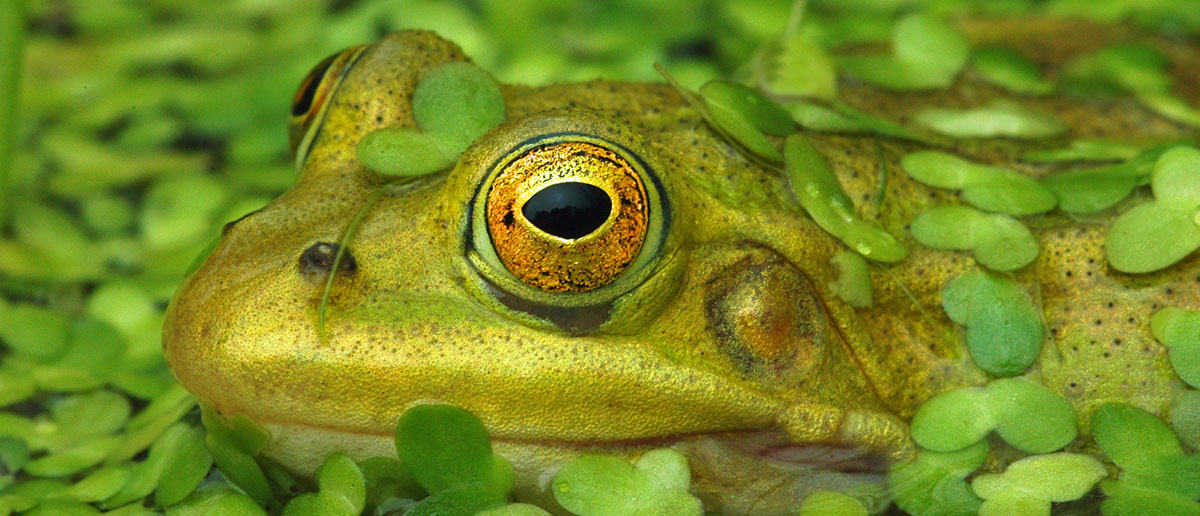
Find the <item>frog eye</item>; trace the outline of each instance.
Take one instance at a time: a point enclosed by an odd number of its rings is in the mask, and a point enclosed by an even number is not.
[[[496,256],[506,269],[522,283],[545,292],[586,292],[609,285],[627,271],[641,253],[651,227],[652,203],[638,163],[600,141],[557,141],[516,150],[499,162],[487,193],[484,207],[487,232]]]
[[[365,47],[363,44],[333,54],[324,59],[315,66],[302,81],[293,98],[289,123],[289,144],[298,166],[303,163],[310,145],[320,128],[329,99],[333,91]]]

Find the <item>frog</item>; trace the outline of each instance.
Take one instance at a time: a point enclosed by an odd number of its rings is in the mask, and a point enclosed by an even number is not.
[[[1031,141],[999,139],[917,142],[871,135],[806,132],[864,218],[893,235],[911,250],[904,261],[871,264],[872,307],[853,306],[833,292],[841,271],[830,261],[847,247],[808,217],[779,167],[754,156],[711,126],[686,98],[666,84],[597,80],[537,87],[502,83],[507,121],[481,135],[446,171],[397,181],[364,167],[355,154],[360,138],[383,127],[416,127],[411,104],[419,80],[440,64],[470,60],[457,45],[429,31],[407,30],[329,56],[303,80],[292,104],[288,138],[300,174],[294,186],[267,206],[225,226],[219,243],[182,285],[169,306],[163,333],[165,358],[177,380],[205,406],[225,416],[244,415],[271,434],[262,456],[299,475],[311,475],[330,452],[358,458],[395,455],[394,428],[405,409],[425,403],[453,404],[477,415],[517,474],[513,497],[567,514],[554,500],[549,480],[566,462],[596,452],[633,459],[654,448],[672,447],[689,458],[693,491],[708,510],[730,515],[788,515],[807,494],[824,489],[850,493],[875,514],[891,503],[879,487],[888,466],[915,454],[907,425],[922,402],[943,391],[988,382],[964,347],[963,329],[940,310],[940,293],[950,280],[981,267],[967,253],[917,245],[906,228],[916,215],[934,206],[960,203],[955,192],[923,185],[900,171],[904,154],[931,147],[1040,178],[1051,168],[1018,161],[1024,151],[1063,147],[1074,137],[1144,143],[1178,138],[1187,131],[1129,99],[1095,102],[1057,96],[1018,99],[1056,115],[1072,128],[1068,136]],[[1085,433],[1089,413],[1101,403],[1121,400],[1163,415],[1184,386],[1149,328],[1150,315],[1163,306],[1200,309],[1200,254],[1151,274],[1124,274],[1106,264],[1103,237],[1117,210],[1075,219],[1059,212],[1024,218],[1042,247],[1034,264],[1009,274],[1031,294],[1046,327],[1041,355],[1026,373],[1074,405]],[[958,20],[957,25],[975,46],[1002,44],[1023,52],[1048,69],[1130,35],[1131,29],[1058,19]],[[915,93],[891,93],[843,77],[840,98],[858,110],[901,121],[923,106],[972,106],[1013,95],[965,72],[947,89]],[[1200,99],[1200,55],[1184,45],[1154,40],[1172,62],[1176,87],[1191,103]]]

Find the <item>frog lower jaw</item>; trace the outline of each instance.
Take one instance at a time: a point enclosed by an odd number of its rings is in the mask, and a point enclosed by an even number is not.
[[[781,516],[794,514],[796,501],[815,491],[830,490],[845,492],[859,499],[873,514],[883,510],[890,503],[882,486],[882,474],[893,460],[886,455],[865,450],[823,445],[781,445],[779,431],[746,431],[684,437],[677,440],[648,440],[590,444],[561,442],[543,443],[494,439],[493,450],[510,461],[517,473],[513,494],[516,500],[545,507],[555,514],[569,514],[559,510],[549,486],[553,477],[562,466],[580,455],[597,453],[615,455],[632,460],[651,449],[669,447],[686,454],[692,467],[693,493],[703,500],[706,508],[730,515]],[[325,457],[334,452],[342,452],[357,460],[375,456],[396,456],[394,441],[391,436],[363,433],[342,432],[309,426],[266,423],[260,425],[272,435],[262,455],[298,475],[311,477]]]

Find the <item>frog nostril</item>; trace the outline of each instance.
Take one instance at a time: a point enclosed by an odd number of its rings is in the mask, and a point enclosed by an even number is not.
[[[539,191],[526,201],[521,212],[534,226],[556,237],[567,239],[576,239],[590,234],[602,226],[611,214],[612,203],[608,195],[600,188],[590,184],[578,182],[565,182],[551,185]]]
[[[338,243],[318,242],[304,250],[300,256],[299,263],[301,273],[307,277],[324,277],[331,269],[339,248]],[[344,253],[338,267],[338,272],[346,274],[353,274],[357,269],[357,264],[351,252],[348,248]]]

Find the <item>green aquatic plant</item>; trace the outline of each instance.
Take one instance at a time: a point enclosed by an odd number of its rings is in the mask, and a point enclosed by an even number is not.
[[[975,259],[981,264],[996,271],[1008,271],[1020,269],[1032,263],[1039,254],[1038,239],[1018,220],[1005,214],[989,214],[964,206],[939,206],[919,214],[910,225],[910,232],[917,241],[932,248],[943,249],[971,250]]]
[[[458,161],[458,157],[471,143],[506,119],[505,102],[498,85],[487,72],[470,63],[454,61],[442,64],[432,69],[422,78],[413,92],[412,112],[418,128],[383,128],[364,135],[357,144],[358,159],[368,168],[390,176],[417,176],[431,173],[451,167]]]
[[[964,201],[983,210],[1018,216],[1042,213],[1054,208],[1058,201],[1055,195],[1036,181],[1023,174],[1004,168],[974,163],[954,155],[938,151],[920,151],[906,154],[901,160],[901,165],[910,176],[927,185],[942,188],[961,190]]]
[[[909,250],[890,234],[878,227],[868,224],[855,214],[853,203],[845,193],[839,181],[818,149],[801,134],[794,134],[785,139],[784,150],[785,170],[793,191],[802,206],[822,228],[868,259],[888,263],[904,260]]]
[[[1179,377],[1193,387],[1200,386],[1200,311],[1189,311],[1174,307],[1166,307],[1154,313],[1151,319],[1151,327],[1153,335],[1168,348],[1172,366]]]
[[[873,304],[872,286],[868,266],[862,255],[840,249],[829,262],[838,270],[838,279],[829,284],[830,290],[842,300],[858,308],[870,308]]]
[[[921,405],[913,418],[911,429],[913,440],[922,448],[942,452],[952,452],[966,448],[980,441],[993,430],[1011,446],[1029,453],[1048,453],[1056,451],[1070,443],[1077,435],[1076,414],[1071,405],[1064,399],[1037,382],[1021,377],[994,380],[985,387],[965,387],[945,392],[931,398]]]
[[[953,452],[938,452],[921,448],[914,459],[891,465],[886,476],[886,483],[896,505],[913,516],[977,516],[982,501],[971,490],[965,478],[983,465],[988,457],[990,449],[986,441],[981,440],[970,446]]]
[[[1040,139],[1058,136],[1068,131],[1068,127],[1053,115],[1007,100],[996,99],[982,106],[970,109],[926,108],[913,115],[916,122],[938,133],[955,138],[990,138],[1003,137],[1019,139]]]
[[[983,499],[978,516],[1050,516],[1052,502],[1066,502],[1076,500],[1087,494],[1099,480],[1108,474],[1103,464],[1092,456],[1062,452],[1028,457],[1010,464],[1003,473],[983,474],[974,478],[971,483],[972,490]]]
[[[1101,487],[1107,498],[1100,507],[1104,514],[1114,516],[1130,516],[1147,513],[1152,508],[1157,514],[1170,515],[1195,514],[1200,508],[1196,501],[1200,496],[1200,455],[1185,454],[1178,438],[1164,421],[1141,409],[1122,403],[1107,403],[1098,407],[1092,415],[1091,422],[1092,433],[1097,445],[1122,471],[1117,479],[1101,481]]]
[[[587,455],[574,459],[556,474],[551,486],[556,500],[569,511],[580,516],[650,516],[667,514],[684,516],[704,514],[700,501],[689,493],[691,479],[686,458],[678,452],[667,448],[646,453],[632,465],[619,457]]]
[[[1044,79],[1041,72],[1035,64],[1022,54],[1010,48],[998,47],[988,47],[975,50],[973,57],[973,63],[976,71],[987,81],[991,83],[1017,93],[1031,95],[1046,95],[1054,91],[1054,84]]]
[[[838,67],[846,73],[874,85],[895,90],[919,90],[945,88],[951,84],[970,56],[969,44],[958,31],[942,20],[926,14],[912,14],[897,21],[893,29],[891,55],[859,55],[843,57],[837,60]]]
[[[995,376],[1014,376],[1022,373],[1037,359],[1043,344],[1044,330],[1039,313],[1029,296],[1016,281],[975,270],[958,277],[947,284],[942,293],[942,305],[950,319],[964,326],[967,349],[975,363],[982,369]]]
[[[1105,243],[1106,256],[1110,264],[1119,271],[1130,273],[1144,273],[1158,270],[1180,261],[1200,247],[1200,151],[1192,147],[1177,147],[1163,153],[1158,159],[1151,177],[1151,184],[1154,200],[1137,205],[1117,218],[1109,229]]]

